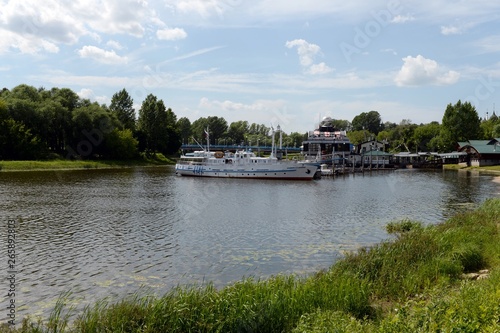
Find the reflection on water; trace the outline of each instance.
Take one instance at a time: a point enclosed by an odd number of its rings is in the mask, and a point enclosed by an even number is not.
[[[309,182],[294,182],[223,179],[206,179],[175,177],[172,167],[112,170],[0,173],[0,217],[2,221],[18,216],[22,219],[17,229],[18,243],[18,279],[20,291],[15,302],[23,305],[18,314],[48,314],[61,293],[71,291],[74,302],[79,307],[105,297],[118,298],[144,288],[150,293],[162,294],[178,284],[198,284],[209,281],[221,286],[245,276],[267,277],[279,273],[306,274],[331,265],[344,252],[375,243],[387,237],[384,226],[390,221],[409,217],[428,223],[436,223],[458,211],[475,207],[487,198],[500,195],[500,184],[492,182],[492,176],[452,171],[429,172],[406,170],[350,176]]]

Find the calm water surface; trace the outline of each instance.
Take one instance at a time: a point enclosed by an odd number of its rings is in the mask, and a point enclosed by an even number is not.
[[[104,298],[117,299],[138,291],[161,295],[176,285],[199,284],[211,281],[219,287],[246,276],[265,277],[281,273],[307,274],[328,267],[345,252],[388,238],[384,228],[388,222],[405,218],[417,219],[426,223],[437,223],[459,211],[474,208],[488,198],[500,196],[500,184],[493,181],[494,176],[467,172],[447,171],[430,172],[410,170],[360,174],[308,182],[188,178],[175,176],[172,167],[112,170],[0,173],[0,210],[3,234],[7,233],[7,219],[20,217],[17,229],[17,319],[27,314],[47,316],[61,293],[72,291],[71,300],[77,308]],[[6,237],[1,236],[0,244],[6,249]],[[7,313],[0,313],[0,319],[4,319]]]

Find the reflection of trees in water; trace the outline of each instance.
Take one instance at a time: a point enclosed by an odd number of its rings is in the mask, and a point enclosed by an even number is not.
[[[457,213],[459,213],[472,210],[478,207],[479,205],[488,195],[487,187],[480,186],[486,176],[481,176],[478,172],[462,171],[448,170],[450,171],[443,171],[443,179],[446,189],[443,193],[442,197],[443,203],[443,209],[445,217],[449,217]]]

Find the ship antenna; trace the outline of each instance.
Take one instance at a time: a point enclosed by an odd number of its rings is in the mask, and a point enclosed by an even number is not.
[[[199,145],[197,146],[201,146],[200,147],[204,152],[205,150],[205,148],[193,137],[192,137],[194,141]]]

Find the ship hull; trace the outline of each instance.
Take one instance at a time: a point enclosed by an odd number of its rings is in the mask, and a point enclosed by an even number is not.
[[[315,174],[316,170],[314,167],[304,166],[299,166],[272,168],[259,168],[245,169],[234,167],[236,168],[214,168],[209,166],[177,164],[175,168],[177,174],[182,176],[201,177],[226,178],[257,179],[269,179],[292,180],[312,180]]]

